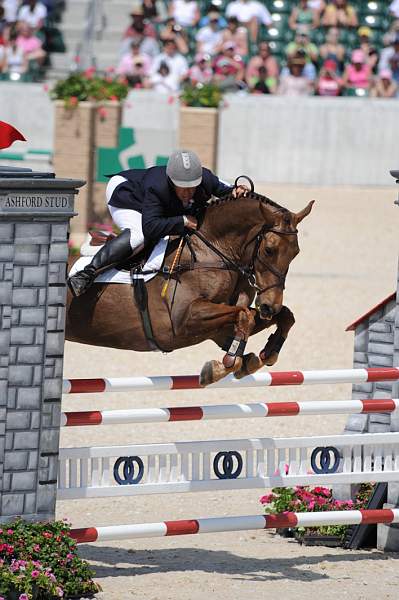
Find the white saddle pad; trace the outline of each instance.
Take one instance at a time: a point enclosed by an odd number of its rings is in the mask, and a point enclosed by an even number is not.
[[[162,268],[169,237],[165,237],[160,240],[154,248],[148,260],[143,268],[143,271],[157,271]],[[95,282],[100,283],[120,283],[122,284],[131,283],[131,275],[129,271],[110,268],[96,277]],[[90,263],[92,259],[92,255],[90,256],[82,256],[76,261],[69,272],[70,277],[79,271],[83,270],[85,266]],[[134,275],[134,279],[143,279],[146,283],[156,276],[157,272],[140,275]],[[99,246],[96,251],[98,251],[102,246]]]

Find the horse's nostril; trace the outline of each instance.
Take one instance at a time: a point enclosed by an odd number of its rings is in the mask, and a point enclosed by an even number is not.
[[[261,304],[259,308],[260,312],[262,317],[269,317],[274,315],[274,311],[273,308],[266,304]]]

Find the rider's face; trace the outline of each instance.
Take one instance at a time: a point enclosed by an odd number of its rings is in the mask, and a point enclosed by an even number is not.
[[[190,187],[188,188],[184,187],[180,187],[175,185],[175,191],[177,196],[182,203],[185,208],[188,206],[193,197],[196,190],[196,187]]]

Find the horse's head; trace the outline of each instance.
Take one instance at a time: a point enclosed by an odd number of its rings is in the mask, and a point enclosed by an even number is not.
[[[272,209],[266,204],[260,202],[260,210],[264,220],[263,226],[259,230],[259,225],[255,228],[256,232],[250,239],[250,245],[252,251],[251,266],[254,275],[257,293],[256,298],[256,305],[262,319],[270,319],[280,311],[283,303],[283,292],[285,285],[285,279],[291,262],[299,252],[297,236],[297,226],[310,212],[314,202],[312,201],[301,211],[295,214],[285,209],[275,209],[272,205]]]

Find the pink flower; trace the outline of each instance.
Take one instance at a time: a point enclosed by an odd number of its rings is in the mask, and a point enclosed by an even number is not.
[[[118,99],[116,95],[112,95],[110,98],[111,101],[117,101]]]
[[[43,90],[46,92],[48,92],[49,88],[48,84],[44,84],[43,86]]]
[[[43,537],[48,538],[46,539],[50,539],[53,538],[53,534],[49,532],[43,532]]]
[[[35,552],[39,552],[40,550],[40,545],[38,544],[34,544],[33,549]]]
[[[11,535],[15,532],[11,529],[8,529],[7,532],[8,535]]]
[[[31,577],[33,578],[37,578],[40,574],[41,573],[37,570],[33,570],[31,573]]]
[[[59,597],[63,597],[64,595],[64,594],[63,590],[59,587],[57,587],[56,590],[57,594]]]
[[[19,596],[19,600],[29,600],[29,598],[27,594],[24,593]]]
[[[265,504],[269,504],[277,497],[272,493],[268,494],[267,494],[260,498],[260,503]]]
[[[107,116],[107,112],[105,108],[103,107],[99,107],[98,110],[98,114],[100,118],[100,120],[105,120]]]
[[[91,68],[87,68],[84,72],[85,77],[89,79],[93,78],[93,77],[96,72],[96,71],[95,67],[89,67]]]
[[[74,62],[77,64],[79,64],[81,60],[80,57],[81,56],[76,55],[74,58]]]
[[[330,497],[331,495],[331,491],[329,488],[321,487],[315,487],[313,490],[314,493],[317,494],[323,495],[327,497]]]
[[[172,95],[169,96],[167,101],[169,105],[173,104],[175,101],[175,97]]]

